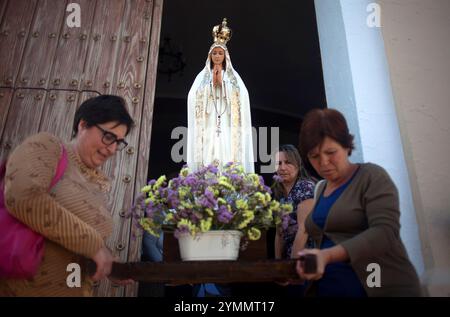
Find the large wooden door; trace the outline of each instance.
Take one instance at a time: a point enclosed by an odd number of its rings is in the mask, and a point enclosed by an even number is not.
[[[121,261],[137,261],[140,256],[140,236],[135,237],[131,220],[125,217],[125,212],[130,209],[136,192],[146,182],[151,132],[153,105],[163,0],[0,0],[0,160],[5,159],[11,150],[28,136],[39,131],[50,131],[65,140],[70,139],[74,113],[78,105],[89,97],[101,94],[116,94],[125,98],[130,113],[135,120],[136,126],[127,138],[130,146],[105,165],[103,169],[114,180],[109,205],[115,224],[113,234],[108,244]],[[138,287],[118,287],[105,282],[97,286],[96,295],[101,296],[136,296]],[[66,11],[68,3],[79,3],[81,11],[81,27],[69,27],[66,20],[70,13]]]

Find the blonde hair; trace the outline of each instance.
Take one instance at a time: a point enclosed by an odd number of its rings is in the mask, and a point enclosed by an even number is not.
[[[300,179],[312,180],[312,179],[305,167],[302,160],[298,150],[294,145],[290,144],[284,144],[279,147],[277,153],[284,152],[290,162],[297,167],[298,173],[296,179],[296,183]],[[273,188],[274,197],[277,199],[283,198],[283,185],[276,181],[272,188]]]

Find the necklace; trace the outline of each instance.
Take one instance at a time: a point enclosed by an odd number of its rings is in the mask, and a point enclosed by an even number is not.
[[[222,101],[220,104],[220,110],[217,109],[217,100],[222,99],[222,97],[216,96],[214,96],[216,92],[216,87],[214,87],[211,82],[211,96],[210,96],[213,101],[214,106],[216,115],[216,132],[218,137],[220,136],[221,130],[221,118],[224,113],[225,113],[227,106],[226,102],[225,101],[225,105],[222,110]],[[222,89],[220,89],[221,94],[225,89],[222,81]],[[224,93],[224,96],[226,100],[226,93]]]

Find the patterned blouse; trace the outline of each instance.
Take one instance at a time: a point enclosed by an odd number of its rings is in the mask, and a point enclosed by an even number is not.
[[[306,180],[298,180],[289,193],[287,197],[282,197],[280,200],[281,203],[291,203],[293,207],[293,211],[290,215],[289,225],[286,231],[283,232],[284,247],[282,251],[282,258],[286,259],[290,259],[293,245],[298,228],[297,221],[297,208],[300,203],[305,200],[314,198],[314,189],[315,185],[312,181]]]

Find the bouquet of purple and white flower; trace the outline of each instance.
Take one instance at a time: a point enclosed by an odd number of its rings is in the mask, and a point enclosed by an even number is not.
[[[261,229],[266,229],[275,225],[285,226],[288,222],[289,214],[292,210],[291,204],[280,204],[277,200],[272,200],[270,188],[265,185],[262,177],[253,173],[245,173],[241,165],[229,163],[220,171],[215,165],[209,165],[191,174],[186,166],[180,171],[179,176],[168,181],[165,176],[150,181],[147,186],[143,187],[134,209],[134,213],[143,229],[158,237],[163,230],[173,230],[176,238],[182,233],[188,232],[194,236],[198,233],[214,230],[240,230],[249,240],[258,240],[261,235]],[[137,206],[144,210],[144,215],[137,215]]]

